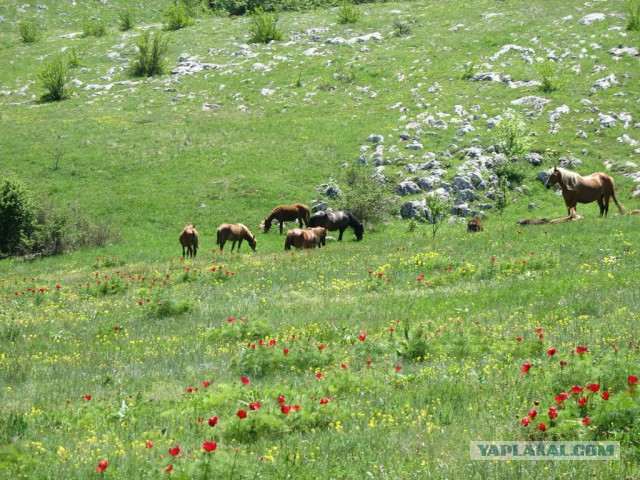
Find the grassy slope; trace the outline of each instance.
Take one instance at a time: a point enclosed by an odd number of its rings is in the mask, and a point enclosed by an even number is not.
[[[537,169],[530,168],[530,195],[516,196],[504,216],[492,215],[483,234],[469,237],[460,224],[443,225],[434,244],[422,227],[410,233],[401,223],[380,226],[360,243],[349,241],[309,254],[282,255],[282,238],[274,233],[260,236],[257,255],[212,255],[214,226],[223,221],[242,221],[254,228],[275,204],[316,199],[315,186],[357,158],[368,134],[380,133],[403,150],[396,136],[429,103],[428,111],[453,114],[453,105],[476,106],[489,118],[504,111],[513,99],[538,92],[460,80],[467,60],[480,67],[506,43],[528,45],[537,36],[541,47],[573,52],[562,65],[580,67],[581,75],[567,73],[570,86],[552,95],[545,112],[567,103],[559,134],[549,134],[546,112],[532,122],[538,150],[559,152],[546,158],[549,166],[561,155],[581,157],[585,171],[603,170],[602,160],[632,158],[630,147],[614,140],[626,130],[583,124],[595,114],[580,104],[594,80],[614,72],[623,85],[588,98],[604,112],[637,111],[638,61],[630,56],[613,63],[606,50],[616,46],[638,44],[637,34],[626,36],[609,28],[625,25],[618,15],[590,26],[578,26],[581,16],[596,11],[623,13],[622,1],[587,7],[579,2],[476,2],[471,13],[466,2],[450,1],[423,6],[411,3],[365,6],[366,17],[353,27],[337,26],[333,12],[283,15],[281,24],[296,43],[250,47],[260,55],[251,61],[235,55],[247,38],[248,19],[208,18],[171,35],[170,67],[183,51],[229,68],[170,81],[168,76],[95,96],[83,90],[59,105],[13,104],[41,94],[33,83],[24,97],[13,93],[2,98],[2,169],[25,178],[33,190],[61,204],[72,203],[98,221],[109,218],[122,230],[123,243],[32,263],[2,261],[4,302],[2,335],[3,425],[17,437],[0,452],[0,468],[32,478],[88,476],[99,459],[109,457],[109,474],[116,478],[156,478],[169,460],[165,448],[180,443],[187,457],[175,461],[177,478],[200,475],[205,461],[198,444],[211,436],[221,444],[215,468],[218,475],[311,478],[321,471],[329,478],[454,478],[637,475],[637,456],[628,444],[623,462],[481,464],[467,461],[468,440],[526,438],[517,424],[535,397],[546,403],[569,382],[601,381],[615,387],[624,365],[638,364],[634,349],[622,349],[620,367],[588,375],[578,370],[563,382],[550,364],[526,384],[519,369],[524,361],[547,366],[544,349],[552,345],[573,364],[572,347],[588,344],[597,365],[607,364],[611,343],[621,346],[638,338],[637,218],[616,216],[598,221],[594,205],[579,207],[586,218],[579,223],[519,230],[512,225],[532,201],[542,206],[534,215],[554,217],[565,211],[561,200],[532,181]],[[58,16],[53,6],[42,16],[48,28],[44,40],[30,47],[20,45],[10,24],[18,17],[12,5],[0,7],[0,62],[11,67],[0,72],[0,87],[13,92],[35,79],[39,59],[65,47],[76,46],[87,69],[73,74],[86,84],[97,83],[116,62],[105,55],[111,50],[130,58],[133,36],[112,31],[102,40],[64,39],[60,35],[80,30],[84,11],[114,21],[115,8],[83,4],[69,16]],[[203,235],[203,251],[187,272],[177,259],[177,233],[186,221],[196,221]],[[428,359],[414,362],[397,354],[403,347],[403,329],[424,324],[429,334]],[[330,47],[301,33],[312,27],[329,27],[325,38],[381,31],[385,42]],[[535,68],[510,53],[489,68],[517,79],[537,79]],[[264,416],[252,415],[257,436],[236,427],[235,411],[251,399],[262,399]],[[245,342],[269,337],[292,349],[292,360],[254,352]],[[95,281],[124,273],[134,276],[119,283],[116,295],[100,296]],[[280,394],[302,405],[302,416],[281,418],[274,400]],[[423,138],[428,151],[448,149],[457,128]],[[225,333],[227,316],[248,318],[255,334]],[[394,19],[415,19],[410,37],[390,38]],[[214,381],[217,391],[190,398],[181,393],[205,379]],[[159,301],[190,312],[163,316],[147,312]],[[232,281],[210,280],[212,264],[236,273]],[[138,410],[121,422],[110,413],[124,401]],[[617,174],[621,200],[630,208],[631,182]],[[194,419],[219,414],[222,428],[211,430]],[[144,24],[160,23],[159,8],[139,13]],[[169,273],[168,287],[149,289],[149,279]],[[481,120],[474,122],[482,145],[492,141]],[[390,275],[390,284],[369,279],[368,269]],[[302,56],[311,47],[334,52],[325,57]],[[354,72],[353,82],[340,82],[331,75]],[[422,272],[434,286],[425,289],[415,281]],[[252,378],[252,390],[239,387],[241,374]],[[269,73],[251,70],[255,61],[273,67]],[[330,410],[319,410],[317,399],[331,397]],[[546,342],[535,341],[534,328],[544,327]],[[41,301],[26,288],[48,288]],[[57,170],[52,169],[56,148],[64,152]],[[406,116],[390,107],[398,102],[410,109]],[[152,438],[157,450],[147,451],[140,444]],[[215,111],[202,111],[202,103],[221,104]],[[574,136],[580,127],[590,134],[585,141]],[[327,378],[318,382],[312,372],[322,369]],[[500,274],[491,265],[490,256],[497,255]],[[277,90],[269,97],[259,94],[264,87]],[[442,87],[433,95],[426,90],[437,82]],[[362,330],[369,336],[364,343],[355,339]],[[485,21],[480,13],[503,14]],[[472,138],[463,138],[458,147],[470,146]],[[362,368],[368,357],[375,368]],[[91,392],[93,404],[80,397]],[[122,72],[110,81],[128,79]],[[513,339],[524,335],[524,347]]]

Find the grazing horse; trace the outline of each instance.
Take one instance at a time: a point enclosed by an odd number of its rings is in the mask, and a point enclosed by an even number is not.
[[[254,236],[245,225],[239,223],[237,224],[222,223],[217,229],[217,239],[216,243],[220,246],[220,250],[222,251],[226,242],[228,241],[232,241],[231,253],[233,251],[237,241],[238,243],[238,248],[237,250],[239,253],[242,241],[246,239],[253,251],[255,251],[257,243]]]
[[[467,230],[470,232],[482,232],[483,230],[483,223],[480,218],[476,216],[468,222],[467,226]]]
[[[196,256],[199,245],[199,236],[194,224],[187,224],[184,228],[180,235],[179,240],[182,246],[182,256],[185,257],[186,252],[186,256],[195,258]]]
[[[338,241],[342,241],[343,232],[349,227],[353,227],[354,232],[358,241],[362,240],[364,228],[362,224],[349,212],[345,211],[329,212],[320,211],[315,213],[310,217],[309,226],[314,227],[321,226],[330,231],[339,230],[339,236]]]
[[[297,228],[288,231],[286,237],[284,250],[290,250],[293,245],[296,249],[321,247],[321,246],[326,245],[326,229],[322,227],[315,227],[313,228],[308,228],[305,230]]]
[[[600,210],[600,217],[608,215],[609,198],[613,199],[621,214],[624,214],[624,209],[617,199],[614,190],[614,182],[611,176],[601,172],[597,172],[587,176],[582,176],[577,173],[558,167],[554,167],[548,171],[548,178],[545,185],[548,188],[556,184],[560,184],[564,200],[568,210],[569,218],[576,218],[576,203],[590,203],[597,200]]]
[[[283,234],[283,225],[285,221],[298,221],[301,229],[303,226],[307,227],[309,222],[310,214],[310,209],[305,204],[298,203],[289,206],[285,205],[281,205],[275,208],[271,213],[264,221],[264,232],[267,233],[271,227],[272,222],[274,219],[279,222],[280,234]]]

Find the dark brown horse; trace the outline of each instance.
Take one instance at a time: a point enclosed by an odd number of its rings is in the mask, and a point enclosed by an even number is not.
[[[285,221],[293,221],[298,220],[300,228],[308,226],[310,215],[310,209],[306,205],[299,203],[292,205],[281,205],[275,208],[271,213],[264,221],[264,232],[267,233],[271,227],[272,222],[274,219],[279,222],[280,234],[283,234],[283,225]]]
[[[483,223],[480,218],[476,216],[467,223],[467,230],[470,232],[482,232],[483,230]]]
[[[326,245],[326,229],[322,227],[316,227],[312,228],[302,229],[296,228],[288,231],[286,237],[284,250],[290,250],[292,246],[298,249],[305,249],[319,247]]]
[[[245,225],[239,223],[237,224],[222,223],[217,229],[217,239],[216,243],[220,246],[220,250],[222,251],[226,242],[228,241],[232,241],[231,251],[233,251],[237,241],[238,243],[238,253],[239,251],[243,240],[248,240],[247,241],[254,252],[256,249],[257,243],[255,237]]]
[[[194,224],[187,224],[184,228],[180,235],[179,239],[182,246],[182,256],[185,257],[185,252],[187,257],[191,257],[195,258],[199,247],[199,236]]]
[[[613,199],[621,214],[624,214],[624,209],[617,199],[614,190],[614,182],[611,176],[601,172],[597,172],[587,176],[582,176],[577,173],[558,167],[554,167],[547,172],[549,176],[545,185],[548,188],[556,184],[560,184],[564,200],[567,207],[569,218],[576,218],[576,203],[589,203],[597,201],[600,209],[600,217],[608,215],[609,199]]]
[[[315,213],[310,217],[309,226],[312,227],[316,227],[320,226],[325,228],[330,231],[339,230],[339,236],[338,241],[342,241],[343,233],[348,227],[352,227],[358,241],[362,240],[364,228],[362,224],[349,212],[345,211],[329,212],[320,211]]]

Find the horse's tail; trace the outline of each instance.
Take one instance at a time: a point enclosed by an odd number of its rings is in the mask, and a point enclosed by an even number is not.
[[[216,245],[221,245],[222,237],[222,232],[220,228],[218,228],[217,231]]]
[[[625,212],[625,210],[621,203],[618,200],[615,194],[615,189],[612,188],[612,198],[619,210],[620,214],[624,214]]]
[[[309,221],[310,223],[310,217],[311,215],[309,207],[305,206],[307,205],[300,204],[300,207],[303,211],[304,216],[303,218],[305,226],[310,226]]]

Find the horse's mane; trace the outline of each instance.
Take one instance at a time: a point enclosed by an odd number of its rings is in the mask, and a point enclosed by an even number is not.
[[[561,167],[555,167],[560,173],[562,182],[568,190],[574,190],[578,184],[581,177],[577,172],[574,172]]]
[[[357,233],[363,233],[364,228],[363,226],[356,218],[353,214],[347,211],[345,211],[345,213],[349,219],[350,225],[355,229],[353,230]]]

